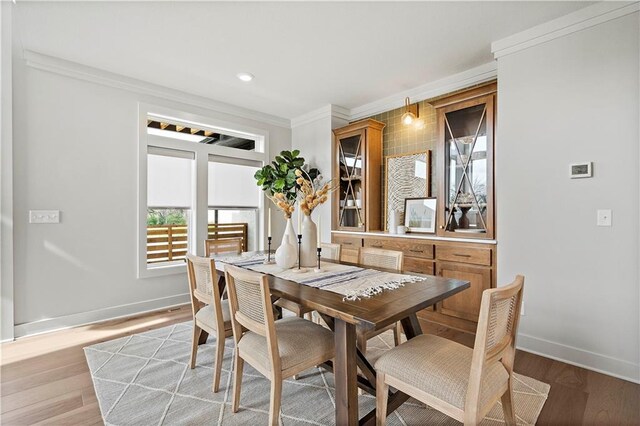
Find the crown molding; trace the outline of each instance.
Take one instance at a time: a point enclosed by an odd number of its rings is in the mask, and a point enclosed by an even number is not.
[[[311,123],[323,119],[334,117],[349,121],[351,120],[350,110],[346,108],[337,105],[327,104],[327,105],[311,111],[295,118],[291,119],[291,128],[293,128]]]
[[[350,112],[350,121],[368,117],[404,106],[404,99],[408,97],[414,102],[432,98],[497,78],[497,63],[493,61],[474,68],[395,94],[351,109]]]
[[[549,41],[632,13],[640,11],[640,2],[613,2],[605,1],[584,8],[505,38],[493,42],[491,48],[496,59]]]
[[[28,50],[24,50],[23,55],[26,65],[32,68],[55,73],[69,77],[140,94],[152,96],[203,108],[210,110],[281,127],[290,128],[292,122],[288,119],[240,107],[158,85],[67,60]]]

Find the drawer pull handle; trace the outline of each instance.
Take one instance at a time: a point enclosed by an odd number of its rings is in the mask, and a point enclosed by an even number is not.
[[[344,242],[341,244],[346,245],[351,245],[354,243],[350,242]]]
[[[424,250],[415,250],[411,249],[408,251],[415,253],[424,253]]]
[[[471,256],[472,255],[466,254],[461,254],[455,253],[452,255],[459,257],[470,258]]]
[[[377,248],[381,248],[384,246],[380,245],[373,245],[371,247]]]

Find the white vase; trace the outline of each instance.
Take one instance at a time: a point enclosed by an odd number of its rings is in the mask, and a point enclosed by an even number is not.
[[[276,250],[275,255],[276,264],[284,269],[291,269],[297,262],[297,256],[296,237],[291,222],[290,217],[287,222],[280,247]]]
[[[310,216],[305,216],[302,223],[302,236],[300,252],[301,250],[301,267],[313,267],[317,265],[317,227]]]

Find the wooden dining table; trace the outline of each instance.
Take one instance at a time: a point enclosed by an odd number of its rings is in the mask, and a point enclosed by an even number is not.
[[[273,297],[287,299],[317,311],[330,328],[335,332],[335,360],[322,366],[333,372],[335,379],[335,425],[375,425],[375,409],[360,417],[358,406],[358,387],[375,396],[376,391],[376,371],[368,360],[356,346],[356,328],[360,332],[382,329],[400,320],[407,340],[422,333],[416,313],[468,288],[470,282],[410,272],[411,275],[423,277],[422,281],[407,283],[396,289],[358,300],[345,300],[343,295],[331,291],[315,288],[267,274],[270,290]],[[388,399],[388,414],[394,411],[410,397],[400,391],[390,392]],[[225,263],[216,261],[216,269],[223,274]],[[366,268],[367,266],[344,262],[334,262]],[[359,368],[363,376],[358,375]],[[257,254],[262,252],[247,253]]]

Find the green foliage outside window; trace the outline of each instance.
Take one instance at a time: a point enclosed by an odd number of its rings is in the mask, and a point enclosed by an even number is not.
[[[187,225],[187,219],[184,211],[179,209],[152,209],[148,209],[147,224],[148,226],[157,225]]]

